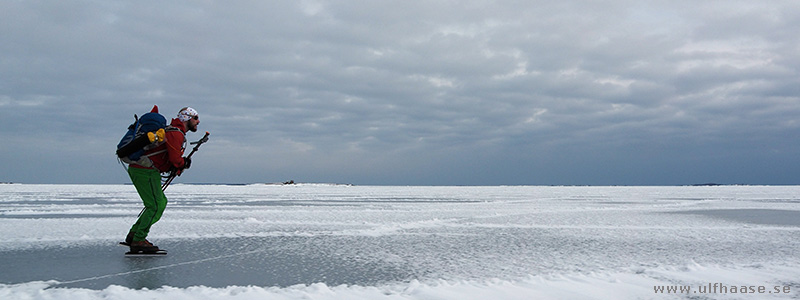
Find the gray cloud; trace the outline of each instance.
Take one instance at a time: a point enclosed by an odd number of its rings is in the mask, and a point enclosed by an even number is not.
[[[195,169],[184,180],[194,182],[326,181],[365,184],[680,184],[710,181],[730,183],[797,183],[792,174],[798,165],[798,39],[794,31],[800,20],[800,5],[790,1],[769,2],[623,1],[499,1],[428,1],[412,4],[404,1],[152,2],[107,2],[53,3],[46,1],[6,1],[0,5],[0,68],[0,135],[2,146],[0,181],[43,182],[124,182],[126,178],[110,153],[134,113],[143,113],[156,103],[168,117],[187,104],[201,111],[201,131],[210,130],[213,139],[198,155]]]

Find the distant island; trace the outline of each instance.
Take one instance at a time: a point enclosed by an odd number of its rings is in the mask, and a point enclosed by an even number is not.
[[[332,183],[309,183],[297,182],[293,180],[287,180],[289,181],[279,182],[272,182],[262,183],[260,184],[269,185],[313,185],[332,186],[355,186],[354,184]]]

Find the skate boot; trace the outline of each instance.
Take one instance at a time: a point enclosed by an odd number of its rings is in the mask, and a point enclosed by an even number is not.
[[[146,240],[142,240],[144,241],[133,241],[130,245],[130,252],[133,253],[154,253],[159,251],[159,248],[148,241]]]
[[[127,235],[123,243],[120,244],[124,245],[129,246],[132,244],[134,235],[134,231],[130,231]]]

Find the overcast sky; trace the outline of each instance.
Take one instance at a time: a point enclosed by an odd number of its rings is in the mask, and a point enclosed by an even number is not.
[[[175,182],[195,183],[251,183],[284,181],[400,185],[675,185],[712,182],[731,184],[800,184],[800,1],[528,1],[61,1],[0,0],[0,181],[30,183],[126,183],[130,181],[113,152],[134,115],[146,113],[155,103],[169,119],[183,106],[193,106],[200,114],[199,132],[186,135],[193,141],[209,130],[211,140],[195,155],[192,168]]]

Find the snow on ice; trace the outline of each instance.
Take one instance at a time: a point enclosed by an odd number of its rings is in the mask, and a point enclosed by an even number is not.
[[[606,187],[548,187],[534,186],[434,187],[356,186],[316,184],[282,185],[173,185],[167,192],[170,202],[162,220],[153,227],[149,240],[170,251],[168,256],[155,258],[127,258],[122,255],[127,249],[116,245],[124,236],[142,206],[131,185],[48,185],[0,184],[0,299],[521,299],[796,299],[800,290],[800,186]]]

